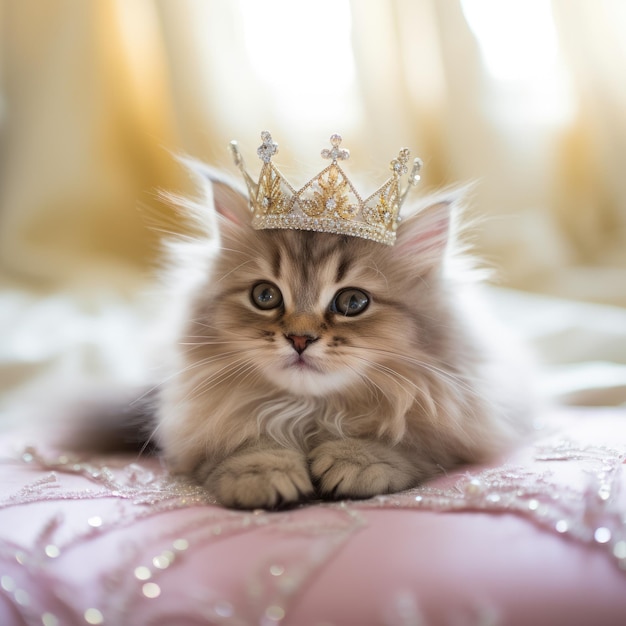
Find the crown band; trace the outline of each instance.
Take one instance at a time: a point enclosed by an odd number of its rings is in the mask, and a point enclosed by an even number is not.
[[[330,164],[298,190],[292,187],[272,162],[272,158],[278,151],[278,145],[266,130],[261,133],[262,143],[256,151],[263,164],[257,182],[248,174],[236,141],[232,141],[230,145],[235,163],[242,173],[248,189],[250,208],[252,212],[252,224],[255,229],[294,229],[356,236],[389,245],[395,244],[400,208],[411,186],[416,185],[420,179],[419,173],[422,164],[419,159],[414,159],[410,173],[408,165],[410,153],[406,148],[401,149],[397,158],[390,162],[391,177],[369,196],[363,199],[338,163],[347,160],[350,155],[348,150],[340,147],[342,140],[341,135],[335,134],[330,137],[331,149],[322,150],[321,157],[332,160]],[[408,182],[404,189],[400,189],[400,178],[408,173]]]

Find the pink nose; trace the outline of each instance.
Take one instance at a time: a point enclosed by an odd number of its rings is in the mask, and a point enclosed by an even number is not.
[[[287,340],[291,343],[293,348],[298,354],[302,354],[311,343],[315,342],[318,338],[313,336],[305,335],[286,335]]]

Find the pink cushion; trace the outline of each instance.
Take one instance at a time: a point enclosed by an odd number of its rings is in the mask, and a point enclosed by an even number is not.
[[[90,624],[132,625],[239,624],[349,625],[469,625],[626,624],[626,489],[623,464],[626,453],[626,414],[625,410],[562,410],[547,417],[536,441],[523,446],[501,464],[463,469],[415,490],[360,502],[320,503],[281,513],[228,511],[215,505],[201,489],[171,481],[156,459],[137,459],[120,456],[74,461],[41,445],[25,450],[17,435],[5,436],[1,444],[2,465],[0,523],[0,625],[25,624]]]

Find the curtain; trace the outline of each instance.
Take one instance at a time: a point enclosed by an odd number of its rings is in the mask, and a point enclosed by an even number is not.
[[[177,187],[179,178],[167,149],[177,147],[179,133],[168,81],[165,52],[155,7],[149,2],[51,0],[44,3],[34,0],[5,1],[2,5],[2,84],[3,106],[0,185],[0,265],[8,281],[48,289],[70,284],[108,283],[114,288],[124,285],[129,277],[142,272],[157,246],[152,224],[161,222],[157,212],[166,210],[154,200],[157,188]]]
[[[626,149],[626,9],[620,0],[499,1],[485,0],[377,0],[303,2],[231,0],[2,0],[0,7],[0,275],[5,284],[51,290],[73,286],[133,289],[147,279],[158,258],[160,236],[184,228],[175,212],[158,199],[158,189],[193,194],[193,185],[174,157],[180,152],[229,168],[227,141],[238,138],[251,171],[258,171],[255,153],[260,131],[269,128],[280,145],[280,168],[300,182],[323,167],[317,156],[332,132],[341,132],[351,153],[350,170],[363,173],[365,191],[377,187],[387,175],[387,164],[405,144],[425,161],[422,192],[446,185],[476,181],[468,201],[470,213],[482,219],[474,237],[478,252],[495,267],[500,285],[626,306],[626,179],[620,171]],[[541,52],[534,66],[521,64]]]

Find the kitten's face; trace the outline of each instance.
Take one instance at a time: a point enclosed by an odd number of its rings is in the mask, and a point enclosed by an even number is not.
[[[234,385],[261,377],[265,384],[301,395],[323,395],[341,390],[355,384],[372,384],[368,372],[373,368],[385,375],[385,363],[391,359],[410,358],[409,344],[415,345],[413,334],[415,312],[412,300],[421,283],[418,276],[407,282],[397,278],[401,273],[388,246],[350,237],[298,231],[254,231],[246,229],[237,241],[227,241],[220,253],[208,292],[202,296],[198,320],[211,320],[210,333],[215,353],[221,353],[224,364],[232,368]]]
[[[211,205],[220,236],[220,247],[208,273],[194,288],[186,341],[185,371],[194,378],[194,393],[207,392],[219,386],[232,394],[280,389],[296,395],[317,396],[350,391],[365,399],[386,390],[395,395],[401,387],[412,396],[415,367],[423,368],[440,347],[442,326],[440,276],[449,234],[451,198],[444,197],[415,206],[397,229],[397,242],[393,247],[351,236],[293,230],[253,230],[246,197],[218,178],[213,179]]]

